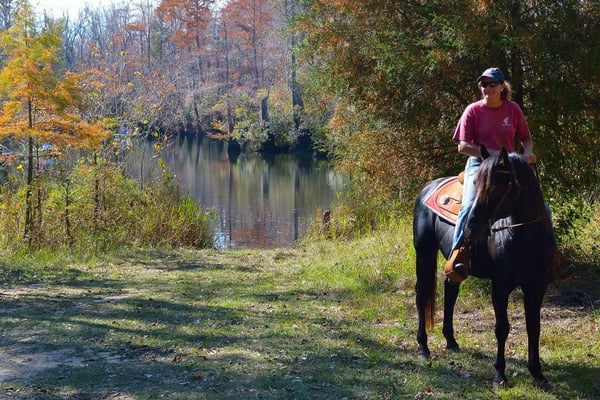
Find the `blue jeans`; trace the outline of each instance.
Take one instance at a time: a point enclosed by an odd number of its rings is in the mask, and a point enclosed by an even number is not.
[[[475,177],[482,161],[476,157],[469,157],[467,160],[464,173],[464,181],[462,203],[459,211],[458,218],[455,228],[452,249],[452,251],[458,248],[463,239],[465,226],[468,218],[469,213],[474,202],[476,194],[475,187]]]

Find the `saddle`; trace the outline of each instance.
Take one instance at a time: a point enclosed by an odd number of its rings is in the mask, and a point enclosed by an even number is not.
[[[460,207],[462,203],[463,184],[464,178],[464,174],[462,171],[458,176],[450,177],[442,181],[429,195],[424,201],[424,204],[439,216],[451,223],[456,224]]]

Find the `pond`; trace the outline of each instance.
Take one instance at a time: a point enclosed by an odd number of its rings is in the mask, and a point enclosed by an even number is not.
[[[229,157],[227,142],[187,135],[183,135],[161,151],[161,156],[171,172],[175,174],[182,188],[204,208],[212,208],[216,215],[216,246],[223,249],[246,248],[268,248],[289,246],[302,237],[311,222],[325,210],[334,206],[343,188],[343,177],[331,168],[326,161],[316,160],[310,155],[300,156],[289,154],[266,155],[249,152],[245,152],[236,157]],[[142,147],[138,151],[150,158],[151,151]]]

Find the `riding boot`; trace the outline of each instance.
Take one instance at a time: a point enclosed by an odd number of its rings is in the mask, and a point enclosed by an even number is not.
[[[576,266],[569,261],[559,250],[556,250],[550,268],[550,283],[557,283],[564,282],[572,278],[576,271]]]
[[[467,245],[463,243],[458,248],[454,250],[446,263],[444,267],[444,272],[446,276],[450,280],[455,283],[460,283],[468,277],[469,273],[469,251]]]

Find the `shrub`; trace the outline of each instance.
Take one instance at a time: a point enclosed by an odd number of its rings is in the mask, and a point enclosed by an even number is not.
[[[596,204],[593,206],[589,206],[579,212],[578,218],[571,221],[569,233],[558,238],[563,248],[570,253],[581,263],[587,263],[593,265],[600,263],[600,231],[598,227],[600,224],[600,205]]]

